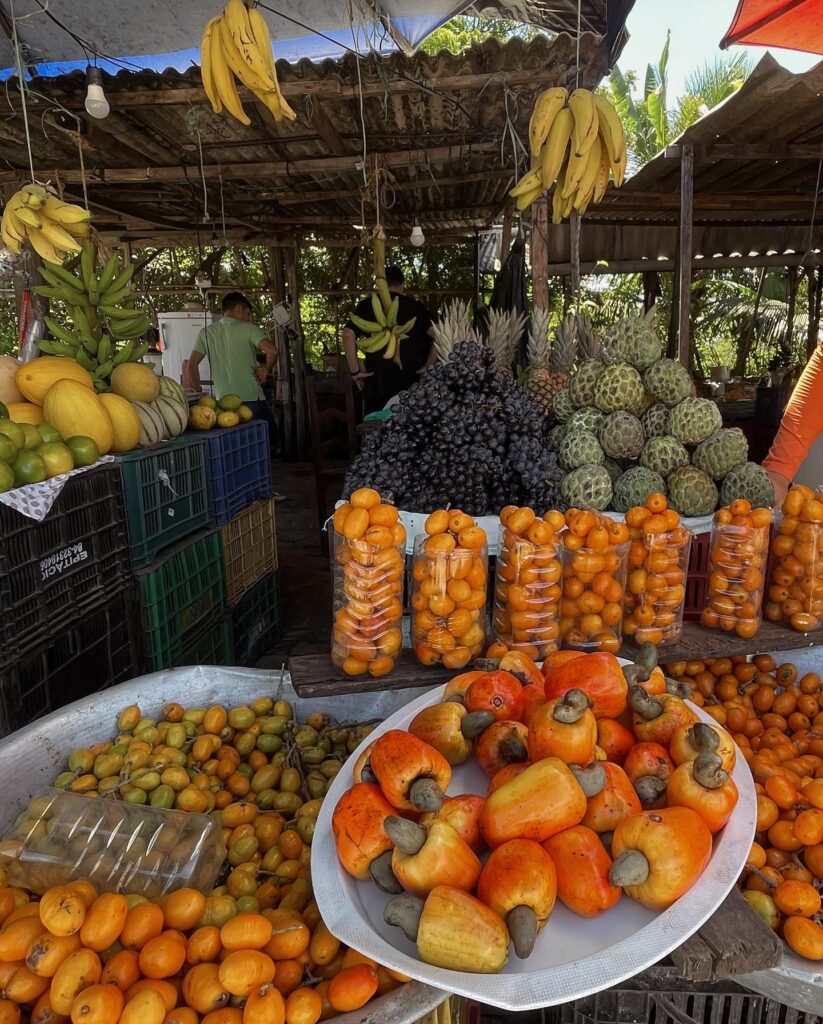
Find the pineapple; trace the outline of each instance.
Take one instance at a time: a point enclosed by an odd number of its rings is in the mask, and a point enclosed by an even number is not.
[[[513,378],[512,365],[514,361],[521,336],[526,323],[526,315],[513,310],[501,311],[493,309],[488,309],[488,333],[486,339],[486,345],[492,350],[494,357],[494,365],[497,373],[506,378]]]
[[[472,318],[469,303],[456,299],[446,305],[440,319],[433,325],[434,345],[439,361],[444,362],[448,361],[456,344],[464,342],[478,342],[477,336],[472,324]]]
[[[551,415],[555,391],[549,366],[551,353],[551,348],[548,338],[549,315],[546,311],[535,308],[532,313],[529,326],[529,338],[527,348],[528,371],[525,384],[532,397],[541,405],[547,415]]]
[[[574,316],[570,315],[565,318],[556,332],[551,349],[551,355],[549,365],[553,400],[556,393],[566,386],[577,357],[578,347],[578,335]]]

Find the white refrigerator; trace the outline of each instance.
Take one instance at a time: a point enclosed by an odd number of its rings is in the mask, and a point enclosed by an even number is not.
[[[158,327],[162,343],[162,373],[185,385],[189,382],[182,380],[183,364],[189,359],[199,333],[202,329],[215,321],[216,317],[207,311],[188,311],[164,312],[158,314]],[[199,375],[202,382],[210,380],[211,376],[207,356],[199,365]]]

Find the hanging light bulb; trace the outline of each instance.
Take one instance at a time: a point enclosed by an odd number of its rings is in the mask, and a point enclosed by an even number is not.
[[[110,106],[105,96],[102,81],[102,71],[96,66],[89,65],[86,70],[87,90],[84,106],[88,114],[97,119],[104,119],[110,113]]]
[[[425,236],[419,222],[419,219],[416,219],[409,239],[410,243],[418,248],[423,245],[425,241]]]

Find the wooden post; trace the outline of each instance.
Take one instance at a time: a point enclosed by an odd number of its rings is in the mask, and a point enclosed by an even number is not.
[[[298,265],[299,253],[299,242],[295,239],[294,247],[283,250],[292,320],[291,330],[294,341],[294,375],[295,379],[294,396],[296,423],[296,455],[298,460],[303,459],[305,452],[306,410],[305,366],[305,352],[300,310],[300,294]]]
[[[808,268],[807,273],[808,305],[807,339],[806,350],[806,358],[809,359],[813,353],[817,342],[816,301],[816,295],[818,280],[814,268]]]
[[[578,302],[580,289],[580,216],[574,209],[570,215],[569,222],[570,252],[571,278],[572,303],[576,307]]]
[[[787,326],[786,335],[783,344],[787,367],[791,365],[791,355],[793,346],[794,332],[794,321],[796,310],[797,291],[799,280],[797,268],[790,266],[787,270],[788,302],[787,319]]]
[[[476,229],[475,234],[473,248],[473,307],[476,311],[480,302],[480,248],[479,233]]]
[[[285,449],[290,457],[294,455],[295,420],[288,333],[280,327],[276,328],[278,352],[278,369],[281,393],[283,397],[284,435]],[[286,298],[283,258],[283,249],[273,247],[268,249],[268,258],[270,270],[270,279],[269,283],[272,293],[273,304],[283,303]]]
[[[513,201],[508,199],[503,211],[501,237],[501,243],[499,259],[501,266],[505,262],[511,247],[511,237],[513,206]]]
[[[681,149],[680,184],[680,213],[677,280],[678,284],[678,357],[682,365],[688,369],[690,362],[690,312],[693,242],[694,153],[692,145],[683,145]]]
[[[548,309],[548,262],[549,258],[548,243],[548,200],[544,197],[537,200],[532,206],[531,255],[532,277],[532,292],[533,308],[544,310]]]

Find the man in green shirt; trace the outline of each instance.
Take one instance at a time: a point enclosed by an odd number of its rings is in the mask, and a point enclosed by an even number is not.
[[[208,358],[216,399],[233,393],[252,409],[256,418],[265,420],[269,426],[270,440],[274,443],[277,433],[272,414],[262,388],[277,360],[277,348],[262,329],[254,323],[251,303],[241,292],[229,292],[222,301],[223,318],[201,330],[189,360],[188,369],[191,382],[196,391],[202,390],[198,368],[204,357]],[[258,363],[258,354],[264,355],[264,364]]]

